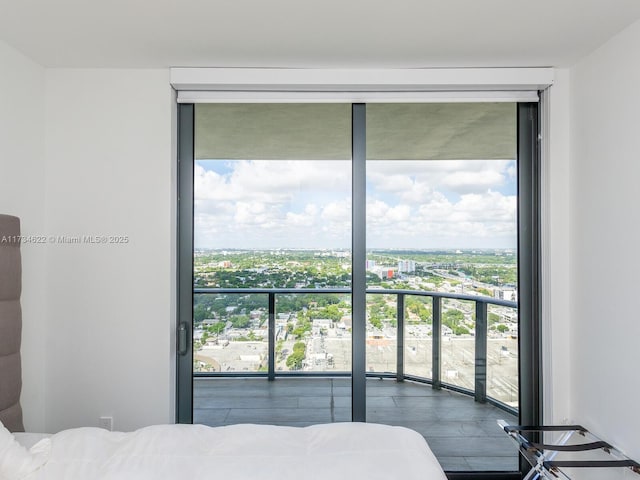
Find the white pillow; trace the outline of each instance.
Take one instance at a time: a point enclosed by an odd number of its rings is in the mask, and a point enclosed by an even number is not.
[[[30,451],[18,443],[13,435],[0,423],[0,478],[8,480],[19,480],[32,473],[44,465],[47,461],[50,443],[48,441],[39,443]]]

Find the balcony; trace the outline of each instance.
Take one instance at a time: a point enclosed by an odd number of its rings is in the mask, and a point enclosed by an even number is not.
[[[498,417],[517,424],[517,329],[499,328],[495,325],[517,324],[517,303],[486,297],[425,291],[372,289],[367,291],[368,314],[367,343],[366,421],[410,427],[423,435],[446,470],[517,470],[517,451],[495,424]],[[194,422],[212,425],[243,423],[265,423],[294,426],[351,420],[351,382],[350,375],[351,337],[348,326],[339,321],[316,322],[308,331],[297,330],[291,312],[277,313],[276,305],[301,295],[349,297],[350,289],[203,289],[194,289],[194,295],[214,295],[231,314],[241,298],[255,307],[251,326],[236,328],[226,320],[213,341],[204,342],[194,356]],[[304,343],[304,361],[287,362],[295,343]],[[374,303],[395,313],[394,317],[374,321]],[[427,322],[415,313],[420,307],[429,314]],[[451,324],[452,318],[460,319],[458,325]],[[260,322],[260,311],[265,318]]]

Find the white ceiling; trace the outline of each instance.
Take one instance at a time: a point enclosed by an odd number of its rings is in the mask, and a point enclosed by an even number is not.
[[[145,68],[179,66],[332,68],[367,68],[570,66],[640,17],[640,0],[240,0],[0,0],[0,39],[44,66],[55,67],[140,67]]]

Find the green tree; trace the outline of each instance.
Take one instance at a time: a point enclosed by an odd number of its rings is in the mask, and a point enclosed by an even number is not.
[[[207,331],[212,334],[218,335],[224,331],[225,327],[225,322],[220,321],[212,325],[207,328]]]
[[[462,311],[455,309],[449,309],[444,312],[442,320],[443,324],[453,329],[458,326],[464,319],[464,315]]]
[[[375,313],[370,314],[369,319],[370,324],[374,327],[378,329],[382,329],[382,320],[377,312]]]
[[[324,308],[313,311],[310,314],[311,318],[316,318],[314,319],[322,318],[326,318],[330,319],[334,321],[339,321],[342,317],[342,313],[339,309],[338,304],[331,304]]]
[[[297,325],[291,332],[297,339],[301,339],[306,333],[312,331],[312,325],[311,321],[306,318],[307,317],[303,315],[298,317]]]
[[[297,370],[302,368],[303,361],[306,357],[306,347],[305,343],[301,342],[296,342],[293,347],[293,351],[287,358],[286,363],[287,367],[293,370]]]
[[[470,334],[470,332],[466,327],[462,326],[457,326],[453,327],[453,332],[455,335]]]
[[[193,314],[194,322],[198,323],[203,321],[203,320],[208,318],[210,314],[208,308],[204,305],[196,305],[193,310]]]
[[[246,315],[236,315],[231,318],[231,322],[234,328],[244,328],[248,327],[250,323],[250,318]]]

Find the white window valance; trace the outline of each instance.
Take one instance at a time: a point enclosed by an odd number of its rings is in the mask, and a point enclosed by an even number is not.
[[[171,84],[178,93],[178,103],[236,102],[370,102],[509,102],[538,101],[538,91],[545,89],[553,83],[553,68],[470,68],[448,69],[262,69],[240,68],[171,68]]]

